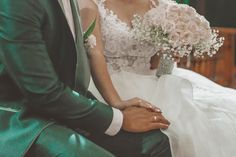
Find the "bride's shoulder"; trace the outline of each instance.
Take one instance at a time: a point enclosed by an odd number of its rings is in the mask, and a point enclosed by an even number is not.
[[[98,10],[97,3],[98,5],[98,0],[78,0],[79,5],[80,9],[80,10],[85,9],[94,10],[92,11],[97,11]]]
[[[93,20],[97,18],[99,16],[99,12],[97,4],[96,5],[95,0],[78,0],[79,4],[80,11],[80,15],[83,23],[87,23],[91,24]]]

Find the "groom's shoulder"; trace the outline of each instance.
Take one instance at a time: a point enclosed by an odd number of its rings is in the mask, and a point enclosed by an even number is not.
[[[16,6],[14,7],[29,6],[38,6],[40,4],[40,0],[0,0],[1,7],[6,7],[6,6],[10,7],[9,6],[13,7]]]
[[[9,14],[20,13],[18,12],[27,13],[29,15],[30,15],[30,11],[36,11],[43,10],[41,4],[40,0],[0,0],[0,9],[2,12],[6,12],[5,11]]]

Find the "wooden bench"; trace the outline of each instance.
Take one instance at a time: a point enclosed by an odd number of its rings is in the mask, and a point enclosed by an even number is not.
[[[190,69],[205,76],[214,81],[224,86],[236,88],[236,36],[236,29],[232,28],[215,28],[219,30],[221,35],[225,37],[225,41],[224,44],[219,51],[219,53],[213,57],[207,57],[203,59],[198,59],[191,57],[184,59],[179,63],[179,67]]]

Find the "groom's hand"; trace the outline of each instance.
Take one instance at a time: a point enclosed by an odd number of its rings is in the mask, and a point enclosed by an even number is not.
[[[122,111],[123,113],[124,118],[122,127],[123,129],[124,130],[130,132],[144,132],[157,129],[166,129],[169,127],[170,123],[161,113],[152,112],[144,108],[136,107],[129,107]]]

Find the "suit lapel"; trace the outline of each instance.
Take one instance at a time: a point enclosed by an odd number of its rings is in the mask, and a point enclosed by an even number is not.
[[[90,78],[90,69],[89,67],[87,55],[85,49],[84,51],[83,33],[80,22],[79,9],[77,8],[79,8],[76,0],[70,0],[71,4],[71,9],[74,22],[75,34],[75,38],[76,56],[77,60],[75,74],[75,88],[76,90],[81,92],[82,93],[86,93],[89,84]],[[58,4],[59,3],[64,14],[65,16],[65,11],[63,5],[62,0],[58,0]]]
[[[63,1],[64,0],[58,0],[58,2],[60,5],[60,7],[64,15],[68,25],[73,36],[76,41],[76,35],[77,33],[75,32],[76,26],[75,26],[73,17],[72,12],[68,12],[65,8],[70,6],[65,6],[63,5],[68,5],[69,4],[64,4]],[[72,25],[74,26],[71,26]]]
[[[65,11],[63,5],[62,0],[58,0],[58,2],[65,16]]]
[[[78,1],[76,0],[70,0],[71,2],[72,12],[74,19],[74,23],[76,27],[77,25],[76,29],[77,27],[76,31],[77,32],[76,34],[78,38],[79,36],[77,35],[82,35],[83,33],[81,32],[83,32],[81,24],[79,11],[78,8],[79,10]]]
[[[80,39],[83,33],[81,25],[80,17],[78,7],[79,9],[77,1],[73,0],[69,0],[71,5],[71,7],[72,17],[74,22],[75,36],[75,41],[77,41],[79,37]],[[66,15],[65,12],[63,5],[63,1],[62,3],[63,0],[58,0],[58,4],[59,3],[64,14],[65,15]],[[68,25],[70,24],[67,21]],[[68,20],[67,17],[66,19]]]

